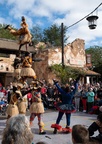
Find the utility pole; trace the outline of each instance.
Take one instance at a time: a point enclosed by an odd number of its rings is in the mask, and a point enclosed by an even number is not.
[[[63,23],[61,23],[61,37],[62,49],[62,66],[64,69],[64,32],[63,27]]]

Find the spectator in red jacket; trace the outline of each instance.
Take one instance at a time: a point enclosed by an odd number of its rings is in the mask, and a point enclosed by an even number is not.
[[[3,87],[3,86],[0,82],[0,96],[1,98],[5,96],[6,96],[7,92]]]

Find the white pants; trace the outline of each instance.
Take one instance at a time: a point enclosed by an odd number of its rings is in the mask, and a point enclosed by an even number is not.
[[[75,107],[78,111],[80,107],[80,98],[75,98]]]

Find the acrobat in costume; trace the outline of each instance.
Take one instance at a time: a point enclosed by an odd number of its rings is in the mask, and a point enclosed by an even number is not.
[[[22,96],[21,95],[20,91],[18,91],[16,90],[11,96],[10,102],[7,108],[7,112],[6,110],[7,115],[7,119],[9,119],[9,118],[18,114],[19,114],[19,111],[17,105],[18,98]]]
[[[57,109],[59,112],[58,117],[56,121],[56,124],[52,124],[51,127],[54,128],[54,132],[52,133],[56,134],[57,132],[57,130],[63,131],[61,126],[59,125],[60,121],[62,118],[62,117],[64,114],[65,112],[66,118],[66,130],[67,128],[70,133],[71,131],[71,130],[69,126],[70,126],[70,123],[71,113],[76,111],[74,105],[72,104],[73,98],[74,95],[78,88],[78,82],[79,78],[78,77],[74,83],[74,87],[73,91],[69,92],[64,91],[55,80],[54,83],[57,88],[61,94],[62,96],[62,101],[60,103],[56,103],[56,105],[55,105]]]
[[[29,43],[29,45],[32,41],[32,36],[28,28],[28,24],[27,24],[24,16],[22,16],[21,22],[22,20],[21,24],[21,28],[17,30],[14,29],[9,26],[11,25],[8,25],[4,28],[7,29],[8,29],[12,35],[17,36],[19,36],[19,46],[20,44],[19,49],[20,51],[22,45],[23,46],[25,44]],[[26,49],[27,51],[27,46]]]
[[[41,116],[44,112],[44,108],[41,98],[41,94],[39,90],[39,88],[35,88],[33,89],[37,89],[33,91],[32,96],[32,103],[30,107],[30,114],[31,112],[30,119],[30,123],[32,126],[32,122],[37,115],[38,118],[39,132],[39,134],[46,134],[46,133],[43,128],[44,128],[44,124],[41,119]]]
[[[32,67],[32,57],[31,57],[29,52],[26,52],[25,55],[25,57],[22,63],[22,68],[21,69],[20,76],[25,79],[27,78],[31,78],[36,79],[36,74]]]

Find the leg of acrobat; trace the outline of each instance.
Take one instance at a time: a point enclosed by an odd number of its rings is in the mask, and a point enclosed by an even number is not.
[[[37,115],[38,119],[38,123],[39,129],[39,134],[46,134],[46,132],[44,130],[44,124],[42,120],[41,119],[41,114],[39,114]]]

